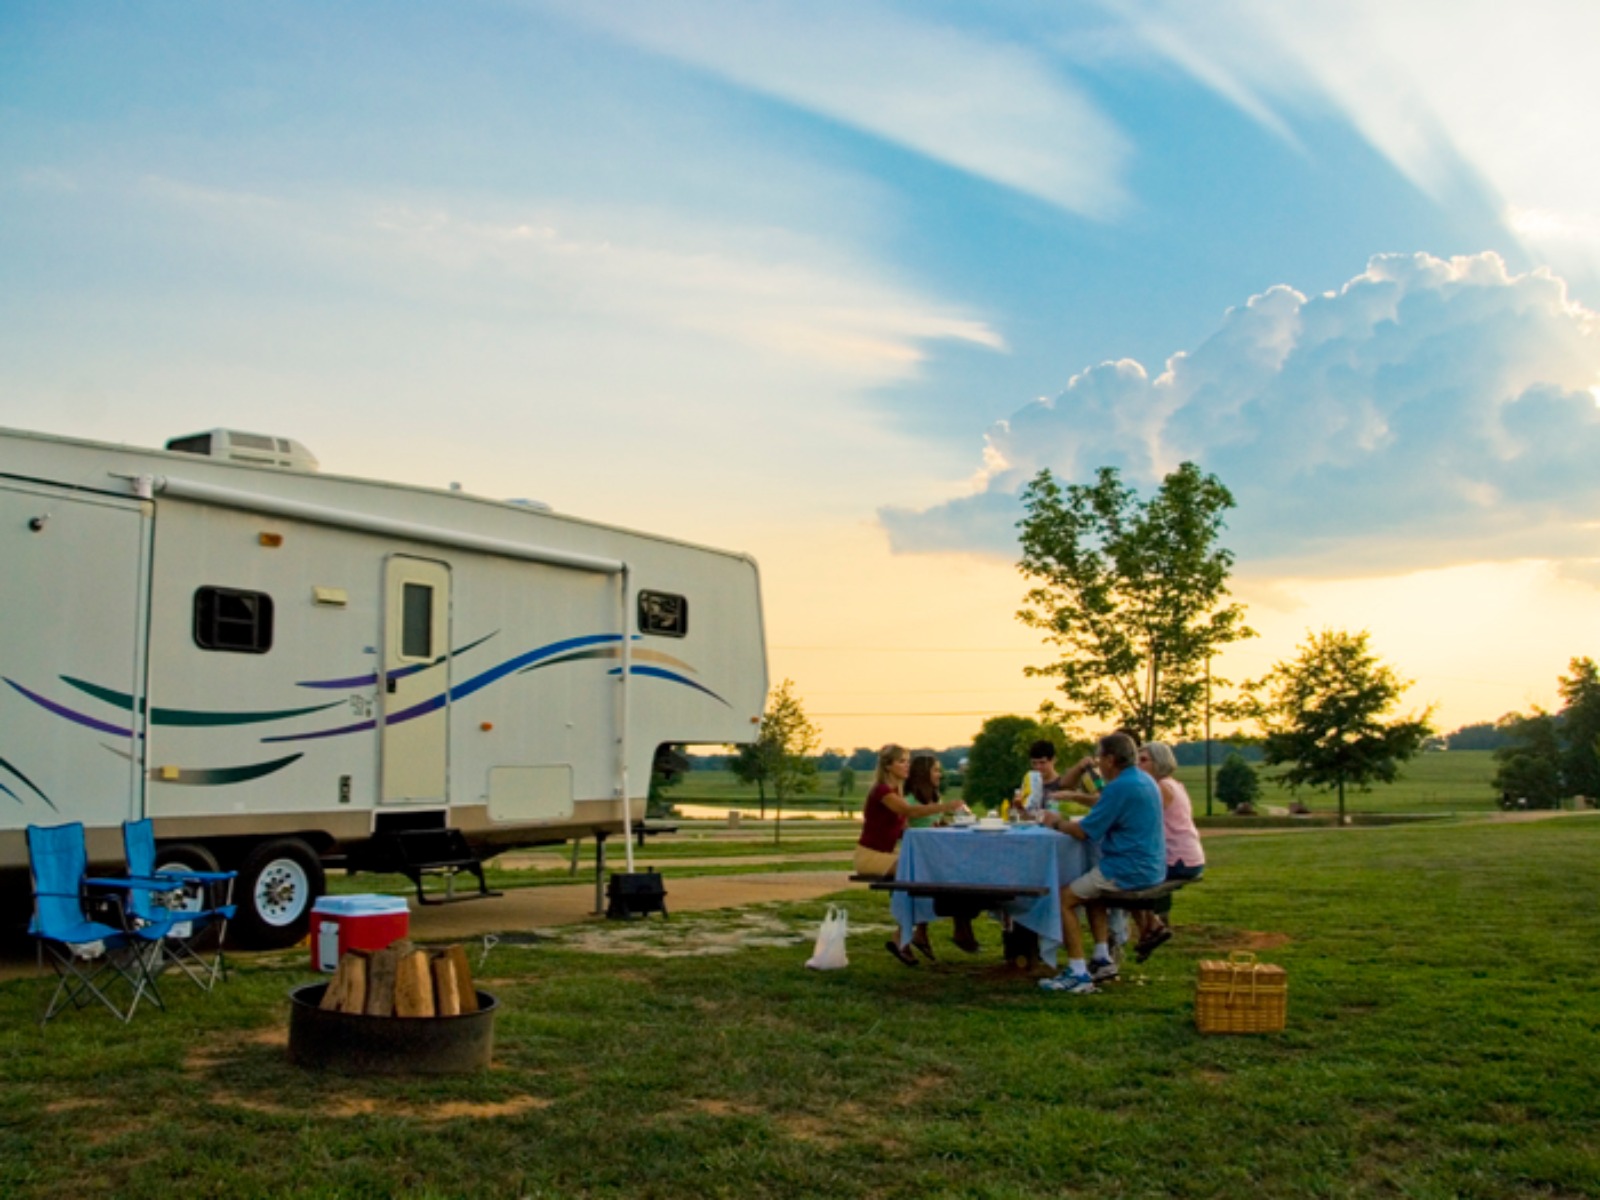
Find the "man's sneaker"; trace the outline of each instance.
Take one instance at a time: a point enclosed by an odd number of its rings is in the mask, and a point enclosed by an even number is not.
[[[1116,979],[1119,974],[1118,964],[1112,959],[1095,958],[1088,965],[1088,975],[1096,983]]]
[[[1060,974],[1052,978],[1041,980],[1038,985],[1043,990],[1076,994],[1089,994],[1099,991],[1090,975],[1063,970]]]

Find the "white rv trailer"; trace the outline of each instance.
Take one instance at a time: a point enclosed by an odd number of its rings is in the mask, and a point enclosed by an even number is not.
[[[653,759],[660,745],[749,741],[764,704],[767,680],[758,570],[751,558],[576,519],[525,503],[320,473],[298,442],[222,431],[175,440],[162,452],[0,429],[0,871],[26,872],[25,827],[82,820],[95,863],[120,862],[122,821],[151,816],[164,862],[238,868],[239,931],[256,945],[288,945],[303,935],[328,863],[391,869],[394,834],[438,829],[482,858],[507,848],[613,833],[642,818]]]

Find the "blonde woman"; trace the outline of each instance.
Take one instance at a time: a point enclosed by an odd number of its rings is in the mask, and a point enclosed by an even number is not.
[[[854,866],[857,874],[893,877],[897,869],[900,844],[908,819],[955,813],[966,807],[958,801],[946,801],[930,804],[909,804],[904,795],[905,784],[910,772],[910,754],[904,747],[890,743],[879,752],[873,785],[864,802],[862,832],[855,851]],[[917,960],[910,947],[891,939],[885,944],[891,953],[907,966],[916,966]]]

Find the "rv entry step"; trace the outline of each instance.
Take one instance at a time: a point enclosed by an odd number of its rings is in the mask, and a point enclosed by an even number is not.
[[[418,902],[428,906],[498,896],[502,893],[488,889],[480,859],[474,854],[460,830],[453,828],[433,828],[382,832],[375,837],[372,848],[375,870],[398,871],[416,884]],[[464,872],[474,876],[477,882],[477,890],[459,893],[455,889],[456,876]],[[443,894],[428,891],[424,883],[429,876],[442,877],[444,882]]]

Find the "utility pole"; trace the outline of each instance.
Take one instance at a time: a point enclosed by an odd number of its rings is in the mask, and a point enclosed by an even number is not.
[[[1211,722],[1210,655],[1206,658],[1205,679],[1205,719],[1204,742],[1205,786],[1206,814],[1209,818],[1212,814],[1212,771],[1211,748],[1212,739]]]

